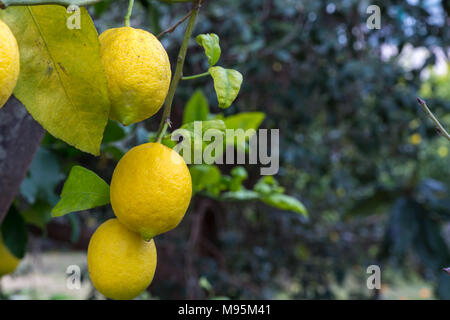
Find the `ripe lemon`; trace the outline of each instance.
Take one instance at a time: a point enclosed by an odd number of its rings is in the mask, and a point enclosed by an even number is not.
[[[87,260],[90,277],[96,289],[109,298],[119,300],[127,300],[135,298],[149,286],[153,279],[157,262],[157,256],[156,249],[153,239],[149,242],[144,241],[139,235],[129,230],[116,219],[110,219],[102,224],[93,235],[89,242]]]
[[[15,271],[20,262],[20,260],[13,255],[11,253],[5,245],[4,245],[1,234],[0,235],[0,277],[4,275],[9,274]]]
[[[108,84],[111,105],[110,118],[118,121],[125,125],[129,125],[146,119],[155,114],[161,107],[167,95],[170,83],[171,75],[170,61],[166,52],[159,40],[152,34],[144,30],[127,27],[109,29],[99,36],[101,56]]]
[[[182,219],[189,205],[192,194],[192,183],[190,173],[184,159],[175,151],[159,143],[147,143],[133,148],[124,155],[117,165],[113,174],[110,192],[111,204],[117,218],[130,229],[141,234],[144,239],[149,239],[157,235],[168,231],[176,227]]]
[[[2,108],[12,93],[16,85],[19,74],[20,68],[19,48],[16,39],[7,25],[0,19],[0,108]]]

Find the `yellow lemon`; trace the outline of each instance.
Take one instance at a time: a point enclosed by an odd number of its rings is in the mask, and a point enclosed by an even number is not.
[[[111,105],[110,118],[118,121],[125,125],[129,125],[146,119],[155,114],[161,107],[167,95],[170,83],[171,75],[170,61],[164,47],[154,35],[144,30],[127,27],[121,27],[107,30],[99,36],[102,61],[107,79]]]
[[[116,219],[110,219],[102,224],[93,235],[89,242],[87,260],[90,277],[96,289],[109,298],[119,300],[127,300],[135,298],[149,286],[153,279],[156,268],[157,260],[156,248],[153,239],[149,242],[144,241],[139,235],[129,230]]]
[[[149,239],[157,235],[168,231],[176,227],[182,219],[189,205],[192,194],[192,183],[190,173],[184,159],[175,151],[159,143],[147,143],[131,149],[121,158],[114,171],[111,183],[110,195],[112,208],[117,218],[130,229],[141,234],[144,239]]]
[[[2,108],[12,93],[16,85],[19,74],[20,68],[19,48],[16,39],[7,25],[0,19],[0,108]]]
[[[11,253],[5,245],[4,245],[1,234],[0,235],[0,277],[4,275],[9,274],[15,271],[20,262],[20,260],[13,255]]]

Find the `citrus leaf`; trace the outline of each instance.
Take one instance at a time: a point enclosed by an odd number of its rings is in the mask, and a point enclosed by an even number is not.
[[[221,199],[226,200],[227,200],[250,201],[259,199],[259,195],[258,193],[251,190],[243,189],[242,189],[238,191],[234,191],[226,192],[221,195]]]
[[[236,98],[239,92],[243,79],[242,74],[235,70],[231,69],[227,69],[220,67],[210,67],[209,71],[214,81],[214,86],[217,96],[220,108],[228,108],[233,102]]]
[[[3,238],[3,242],[12,254],[16,257],[20,259],[24,257],[26,252],[26,248],[28,239],[28,235],[24,219],[16,209],[13,206],[9,211],[4,220],[1,226],[1,230],[0,235]]]
[[[85,168],[78,166],[74,166],[71,171],[67,180],[64,185],[61,195],[61,199],[53,209],[52,214],[53,217],[58,217],[73,212],[81,211],[108,204],[110,201],[109,186],[106,182],[93,172]]]
[[[20,74],[14,94],[25,106],[32,116],[49,132],[54,136],[83,151],[98,155],[104,129],[108,120],[109,102],[106,78],[103,71],[99,50],[98,34],[86,9],[81,8],[81,29],[68,29],[66,25],[67,18],[71,16],[63,6],[49,5],[25,6],[10,7],[0,13],[0,17],[8,24],[15,36],[19,45],[21,66]]]
[[[105,129],[102,144],[106,144],[118,141],[123,139],[126,137],[126,133],[124,128],[121,124],[116,121],[109,121]]]
[[[287,211],[291,211],[299,213],[306,217],[308,216],[307,210],[302,203],[295,198],[282,194],[276,193],[262,198],[262,201],[271,206]]]
[[[183,116],[183,124],[184,124],[196,121],[208,120],[207,119],[209,113],[209,109],[208,102],[206,98],[201,90],[197,90],[190,99],[186,105]]]
[[[220,57],[221,53],[221,49],[219,43],[219,38],[216,34],[210,33],[212,34],[202,34],[197,36],[196,39],[197,43],[203,47],[205,51],[205,53],[208,59],[209,64],[211,67],[215,65],[218,61]]]
[[[229,188],[231,192],[236,192],[242,189],[243,188],[242,183],[248,178],[248,174],[246,169],[245,168],[241,166],[236,166],[238,167],[234,167],[231,171],[232,178],[230,182],[229,183]]]
[[[207,130],[214,129],[221,131],[225,131],[227,127],[226,126],[223,120],[208,120],[206,121],[201,121],[202,136]],[[182,125],[181,128],[189,131],[193,133],[195,133],[196,120],[195,122],[190,122]],[[197,121],[197,125],[200,125],[199,121],[198,123]]]
[[[207,165],[204,164],[200,165],[194,165],[189,168],[192,179],[193,192],[198,192],[206,189],[211,186],[218,184],[220,181],[221,173],[217,166],[213,165]]]
[[[32,205],[26,209],[19,212],[25,221],[25,223],[33,225],[44,231],[46,225],[51,219],[51,212],[52,206],[46,202],[38,200]]]
[[[265,114],[261,112],[247,112],[245,113],[241,113],[227,117],[224,120],[227,129],[242,129],[246,130],[251,129],[257,130],[259,128],[265,117]]]

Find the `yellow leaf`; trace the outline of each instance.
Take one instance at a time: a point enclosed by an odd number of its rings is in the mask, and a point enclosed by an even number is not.
[[[19,45],[21,65],[20,75],[14,94],[22,102],[33,117],[49,132],[56,137],[81,150],[95,155],[99,154],[104,129],[107,123],[110,105],[108,97],[107,84],[100,57],[98,34],[86,9],[82,8],[80,17],[81,29],[68,29],[67,20],[74,13],[67,13],[65,7],[53,5],[43,5],[41,6],[24,6],[12,7],[0,12],[0,16],[9,26],[16,37]]]

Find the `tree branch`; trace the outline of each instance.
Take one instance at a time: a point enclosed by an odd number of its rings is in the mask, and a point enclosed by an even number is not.
[[[180,25],[192,15],[192,10],[187,14],[180,20],[174,25],[171,27],[160,33],[157,37],[159,39],[163,36],[168,33],[170,33],[174,32],[179,25]]]
[[[15,6],[38,5],[53,4],[65,6],[67,7],[71,5],[84,6],[94,4],[102,1],[104,0],[55,0],[51,1],[39,0],[0,0],[0,7],[1,9],[5,9],[10,6]]]
[[[191,11],[189,21],[187,26],[182,44],[178,55],[176,67],[174,75],[172,79],[171,83],[165,103],[164,108],[163,114],[157,135],[157,141],[161,141],[161,137],[163,137],[170,121],[171,109],[176,89],[181,78],[185,59],[188,47],[195,26],[196,20],[203,0],[198,0]]]
[[[417,100],[423,109],[434,123],[439,134],[450,141],[450,135],[446,130],[441,124],[428,107],[426,103],[423,99],[419,98],[417,98]]]
[[[36,122],[26,110],[24,106],[16,98],[11,97],[6,104],[0,111],[0,225],[4,217],[16,195],[32,161],[33,157],[39,146],[45,130]]]

